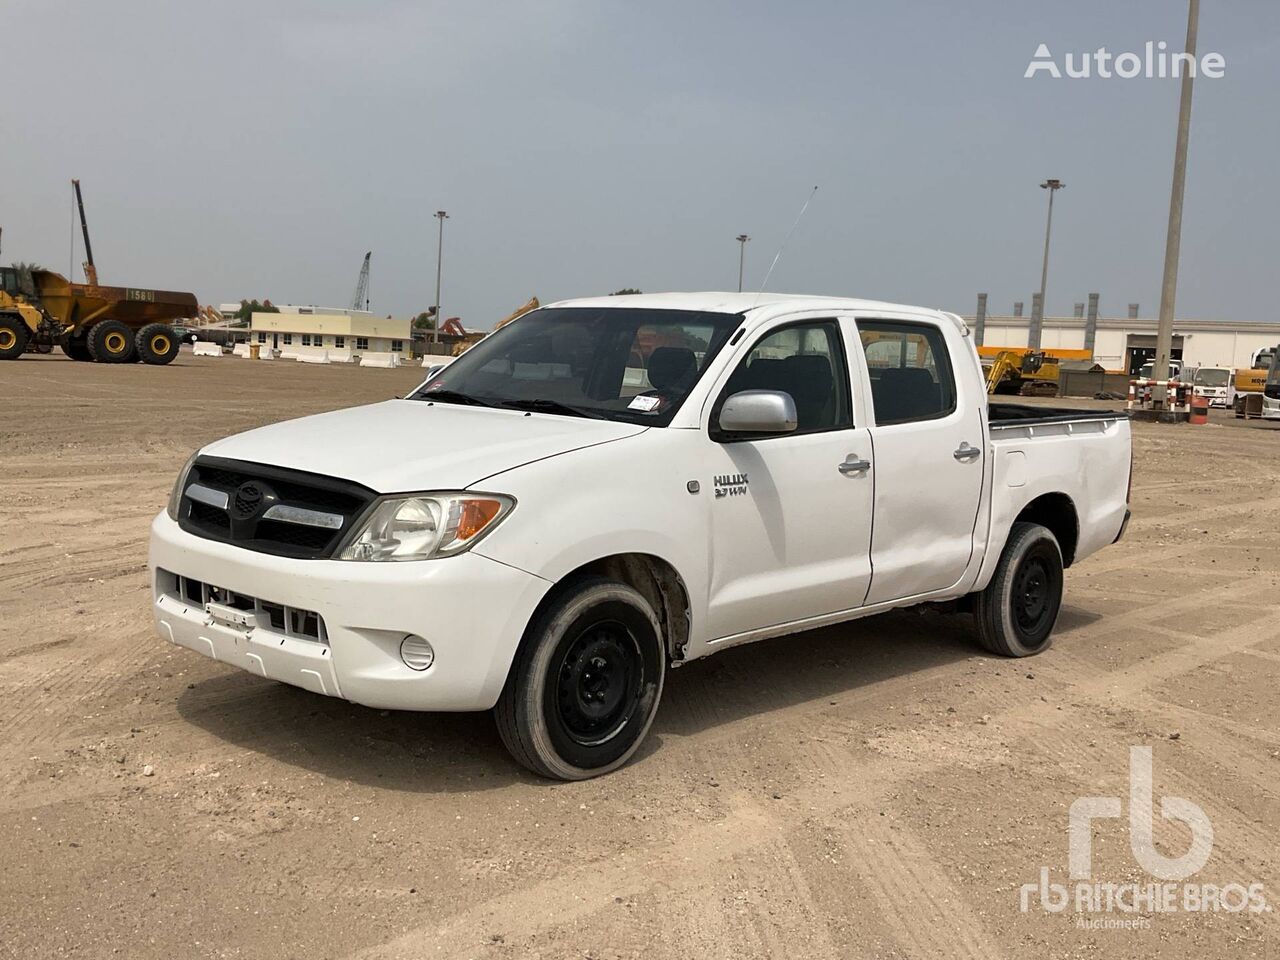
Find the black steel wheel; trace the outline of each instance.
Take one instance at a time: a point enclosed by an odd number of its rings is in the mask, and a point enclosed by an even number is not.
[[[601,621],[589,625],[570,643],[560,660],[556,685],[554,714],[563,734],[578,745],[590,747],[606,743],[623,731],[640,702],[643,686],[644,664],[639,645],[629,628],[619,621]]]
[[[1031,656],[1049,647],[1062,600],[1064,581],[1061,549],[1053,533],[1041,525],[1020,522],[1014,524],[994,574],[988,586],[977,595],[973,610],[980,640],[986,648],[999,655],[1015,657]]]
[[[631,586],[594,576],[567,586],[529,627],[494,712],[502,740],[518,762],[544,777],[579,781],[617,769],[631,757],[649,729],[660,701],[666,666],[665,646],[658,620],[648,601]]]

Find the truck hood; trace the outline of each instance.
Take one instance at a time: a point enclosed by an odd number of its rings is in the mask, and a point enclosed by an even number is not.
[[[394,400],[282,422],[229,437],[202,448],[202,454],[278,466],[354,481],[380,493],[466,488],[490,476],[539,460],[642,433],[647,427],[610,421],[411,400]]]

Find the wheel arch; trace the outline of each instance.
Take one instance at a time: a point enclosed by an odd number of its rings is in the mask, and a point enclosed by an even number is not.
[[[692,613],[688,588],[684,580],[671,562],[654,554],[641,552],[626,552],[603,556],[581,564],[560,577],[538,604],[529,620],[530,625],[536,622],[544,610],[574,584],[587,577],[600,576],[627,584],[644,596],[658,616],[668,655],[673,662],[684,661],[691,632]]]
[[[1079,538],[1079,518],[1074,503],[1066,493],[1052,492],[1040,495],[1025,505],[1014,519],[1014,523],[1027,522],[1041,525],[1054,534],[1062,551],[1064,568],[1070,567],[1073,562]]]

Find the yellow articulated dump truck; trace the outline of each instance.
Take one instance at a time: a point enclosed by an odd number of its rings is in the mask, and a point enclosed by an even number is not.
[[[191,293],[73,283],[55,272],[38,269],[27,271],[8,267],[0,268],[0,360],[18,359],[29,347],[46,353],[55,344],[74,360],[114,363],[142,361],[151,364],[167,364],[176,357],[181,342],[171,323],[176,320],[195,316],[199,305]]]
[[[82,230],[86,259],[83,265],[86,284],[73,283],[54,271],[28,267],[0,268],[0,360],[19,359],[28,349],[48,353],[56,343],[73,360],[117,363],[141,361],[150,364],[169,364],[177,355],[181,341],[171,324],[176,320],[196,317],[199,307],[193,293],[99,285],[78,179],[72,182]]]

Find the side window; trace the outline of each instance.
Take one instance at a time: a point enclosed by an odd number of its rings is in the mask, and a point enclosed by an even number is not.
[[[770,332],[755,344],[731,376],[721,396],[721,402],[732,394],[745,390],[774,390],[788,393],[795,403],[798,424],[795,434],[848,428],[852,426],[850,410],[848,374],[837,324],[833,320],[790,325]]]
[[[858,326],[870,380],[875,417],[878,425],[897,424],[943,417],[955,409],[956,395],[955,383],[944,338],[940,330],[927,324],[858,320]]]

